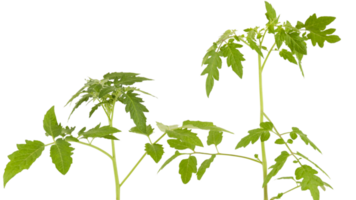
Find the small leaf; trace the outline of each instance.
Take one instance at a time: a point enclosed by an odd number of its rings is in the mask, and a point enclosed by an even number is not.
[[[64,175],[68,172],[70,167],[72,163],[72,158],[71,156],[73,153],[74,148],[70,147],[71,146],[70,143],[69,143],[61,138],[59,140],[58,138],[53,146],[52,144],[50,151],[50,155],[52,159],[52,161],[55,165],[59,172],[63,174]]]
[[[74,142],[78,142],[80,141],[76,138],[72,136],[67,136],[65,139],[65,141],[72,142],[70,141]]]
[[[220,131],[229,133],[233,134],[233,133],[229,131],[222,128],[218,127],[211,122],[193,121],[187,120],[183,122],[183,124],[182,128],[200,129],[205,130],[216,131]]]
[[[92,107],[92,108],[89,114],[89,119],[93,114],[98,108],[106,103],[108,103],[108,101],[105,101],[98,103]]]
[[[157,163],[161,160],[162,156],[164,153],[164,151],[162,145],[158,144],[154,144],[146,143],[145,146],[145,150],[147,154],[151,156],[153,160]]]
[[[71,116],[78,107],[84,102],[88,101],[90,97],[93,97],[89,94],[86,94],[82,96],[80,100],[78,100],[78,103],[77,101],[74,107],[72,110],[72,111],[69,116],[68,118],[69,120]]]
[[[247,41],[249,44],[252,50],[254,50],[262,57],[264,57],[262,52],[260,48],[258,46],[252,39],[248,37],[247,40]]]
[[[91,129],[87,131],[80,134],[87,138],[88,137],[93,137],[91,138],[100,137],[104,137],[104,136],[119,132],[122,132],[116,128],[108,126],[106,126],[100,127],[100,124],[94,128]]]
[[[65,106],[66,106],[81,94],[82,92],[87,86],[83,86],[78,92],[77,90],[77,93],[73,95],[69,101],[67,102]]]
[[[215,154],[213,155],[208,159],[203,162],[199,168],[197,172],[197,176],[198,180],[201,180],[202,177],[206,171],[206,169],[210,167],[211,164],[214,160],[216,156]]]
[[[143,132],[139,129],[136,127],[131,128],[129,131],[130,132],[141,134],[148,136],[150,136],[153,132],[154,129],[153,129],[151,125],[147,125],[146,127],[146,131],[144,132]]]
[[[241,48],[242,46],[242,45],[231,42],[229,42],[221,48],[222,53],[223,51],[223,56],[226,57],[227,57],[227,64],[229,68],[231,66],[233,71],[241,78],[242,78],[243,74],[243,67],[241,62],[245,60],[243,56],[239,50],[236,48]]]
[[[168,159],[166,161],[161,167],[158,172],[162,170],[162,169],[176,158],[181,155],[182,155],[180,152],[176,151],[175,154]]]
[[[313,148],[321,153],[320,149],[310,140],[309,139],[306,134],[305,135],[302,131],[295,127],[292,127],[293,132],[299,135],[301,139],[305,142],[306,145],[311,144],[309,145],[313,147]]]
[[[192,180],[193,180],[193,176],[196,175],[198,164],[198,157],[195,155],[191,155],[189,156],[185,156],[179,160],[178,167],[178,176],[180,176],[180,180],[183,186],[183,187],[187,187]]]
[[[110,87],[106,87],[102,88],[99,94],[99,98],[103,98],[103,97],[111,92],[113,92],[117,90],[117,88],[112,86],[108,86]]]
[[[274,126],[273,125],[271,122],[261,122],[260,125],[260,127],[267,131],[272,131]]]
[[[285,144],[284,140],[282,139],[277,139],[275,142],[275,144]]]
[[[130,112],[131,120],[132,118],[137,128],[142,132],[146,132],[146,118],[144,114],[144,112],[148,112],[147,108],[142,104],[143,102],[143,100],[141,98],[137,97],[138,94],[131,92],[133,91],[129,91],[125,94],[123,94],[124,98],[123,103],[126,104],[125,110],[126,112]]]
[[[169,139],[168,141],[167,139],[167,143],[171,146],[170,147],[174,148],[178,150],[184,150],[189,148],[190,149],[194,151],[195,149],[195,145],[189,144],[191,143],[184,142],[179,139]]]
[[[272,169],[268,174],[265,179],[262,187],[265,187],[271,179],[272,177],[277,175],[277,173],[281,170],[284,165],[286,161],[290,155],[288,152],[284,151],[282,151],[280,156],[279,156],[275,159],[276,163],[269,168],[273,168]]]
[[[275,9],[273,8],[271,4],[266,1],[265,2],[265,6],[267,11],[266,16],[269,21],[271,21],[275,19],[276,19],[277,16],[276,13]]]
[[[293,144],[293,140],[289,139],[288,138],[287,143],[292,144]]]
[[[313,162],[308,158],[299,152],[295,153],[305,159],[311,163],[321,171],[328,177],[330,178],[328,174],[323,170],[315,163]]]
[[[294,132],[290,132],[290,136],[293,140],[297,139],[297,134]]]
[[[197,134],[190,131],[191,130],[185,129],[180,128],[178,129],[170,130],[166,130],[166,132],[169,137],[179,139],[184,142],[191,144],[195,146],[198,146],[203,147],[203,145],[201,141],[197,136]]]
[[[119,139],[112,135],[106,135],[99,138],[102,138],[112,140],[119,140]]]
[[[240,141],[235,148],[236,149],[243,147],[245,147],[249,145],[250,143],[254,144],[260,137],[261,139],[261,141],[265,141],[269,139],[269,135],[270,133],[266,130],[262,128],[258,128],[260,129],[255,129],[248,131],[249,135],[248,135],[240,140]],[[263,137],[260,136],[264,135],[263,136]]]
[[[163,132],[166,132],[166,130],[173,130],[179,127],[178,125],[174,125],[168,126],[163,124],[159,122],[156,122],[157,127]]]
[[[58,124],[55,113],[54,106],[52,106],[47,112],[45,116],[44,117],[43,123],[43,127],[47,134],[51,135],[54,139],[62,133],[62,126]]]
[[[223,132],[215,131],[209,131],[208,139],[207,140],[207,144],[210,145],[214,144],[215,145],[219,145],[221,143],[223,136]]]
[[[285,59],[283,60],[287,60],[292,63],[297,64],[298,64],[293,54],[287,50],[286,49],[282,49],[279,53],[279,55],[283,58]]]
[[[215,50],[210,50],[206,55],[207,58],[206,59],[204,63],[205,64],[207,65],[205,69],[203,71],[201,75],[203,75],[208,74],[206,82],[206,91],[208,98],[214,86],[214,79],[218,81],[219,79],[219,70],[217,69],[221,69],[222,63],[219,52],[215,52]]]

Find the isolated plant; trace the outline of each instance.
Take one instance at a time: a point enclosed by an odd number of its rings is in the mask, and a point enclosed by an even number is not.
[[[244,160],[261,166],[263,181],[261,188],[264,200],[270,199],[275,200],[280,199],[292,192],[299,190],[304,193],[308,192],[313,200],[320,199],[320,190],[324,192],[328,189],[334,192],[335,188],[331,183],[331,176],[326,170],[299,149],[291,149],[298,139],[320,155],[324,157],[324,151],[298,126],[292,125],[290,130],[280,131],[264,109],[263,81],[263,72],[272,53],[277,53],[281,59],[295,66],[300,70],[301,76],[305,80],[302,59],[308,55],[308,42],[315,48],[324,49],[326,43],[332,46],[341,42],[341,36],[336,33],[336,27],[331,26],[336,20],[336,15],[318,15],[314,11],[304,22],[298,19],[295,25],[288,19],[281,21],[281,14],[277,14],[276,10],[270,1],[264,1],[266,22],[265,26],[256,25],[243,28],[240,34],[238,28],[229,28],[224,30],[214,42],[210,45],[202,59],[201,68],[202,77],[206,77],[205,84],[206,97],[209,101],[215,82],[219,82],[219,72],[222,68],[224,58],[227,66],[242,82],[244,74],[244,68],[243,63],[247,61],[241,49],[245,46],[256,53],[258,66],[259,114],[259,125],[248,129],[246,133],[235,144],[234,151],[243,150],[260,142],[261,150],[261,158],[257,151],[252,156],[240,153],[218,151],[226,134],[235,137],[235,132],[210,120],[203,119],[185,118],[181,121],[168,124],[160,120],[154,119],[155,125],[147,121],[147,116],[150,112],[142,96],[149,97],[158,101],[158,96],[137,86],[139,84],[156,82],[154,77],[144,76],[135,71],[116,70],[105,73],[100,78],[87,75],[82,86],[63,104],[63,109],[70,108],[65,124],[58,120],[54,103],[50,105],[44,114],[42,124],[44,136],[51,141],[45,141],[39,138],[28,138],[16,144],[16,149],[9,153],[2,177],[3,189],[17,176],[30,169],[40,159],[47,148],[49,148],[49,157],[55,169],[60,176],[67,176],[72,168],[75,149],[75,145],[88,148],[101,154],[111,161],[114,175],[115,193],[115,199],[121,199],[121,190],[147,156],[158,168],[156,172],[156,177],[179,158],[178,173],[183,186],[188,186],[194,176],[200,184],[216,159],[220,157]],[[127,129],[128,135],[136,135],[148,139],[143,145],[144,151],[124,177],[120,180],[116,152],[116,143],[122,143],[119,135],[123,135],[123,131],[118,125],[114,125],[114,112],[117,103],[124,107],[124,112],[129,115],[133,125]],[[70,119],[82,105],[86,108],[91,105],[88,115],[89,120],[101,108],[107,120],[106,124],[98,123],[88,128],[85,124],[78,129],[76,125],[69,125]],[[294,183],[293,187],[280,191],[269,198],[268,193],[268,184],[280,181],[290,181]],[[266,143],[270,141],[271,134],[275,136],[273,145],[284,148],[274,157],[274,162],[268,165],[266,150]],[[278,175],[291,157],[295,166],[294,174],[284,175]],[[94,143],[96,140],[110,141],[111,152]],[[166,136],[168,148],[175,151],[162,162],[166,152],[162,141]],[[273,35],[274,41],[270,47],[263,44],[266,34]],[[197,131],[207,132],[205,145]],[[204,146],[216,148],[214,152],[201,150]],[[152,141],[151,137],[156,134],[156,129],[160,132],[159,136]],[[204,156],[203,160],[198,164],[198,156]],[[319,174],[320,171],[329,181],[324,180]]]

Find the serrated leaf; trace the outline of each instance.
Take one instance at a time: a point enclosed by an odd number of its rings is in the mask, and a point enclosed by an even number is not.
[[[236,149],[247,146],[251,143],[254,144],[257,140],[261,138],[262,143],[263,142],[268,140],[270,136],[269,129],[270,131],[273,126],[273,124],[269,122],[264,122],[260,124],[260,127],[262,128],[255,129],[248,131],[249,135],[248,135],[240,140],[240,141],[235,148]]]
[[[259,126],[255,126],[251,128],[249,128],[247,129],[247,133],[242,136],[241,137],[236,143],[234,149],[235,151],[239,151],[241,149],[245,149],[245,150],[251,145],[253,148],[260,140],[261,136],[264,131],[264,130],[259,128]]]
[[[216,43],[216,44],[220,44],[226,40],[230,38],[234,35],[235,35],[236,30],[228,30],[224,32]]]
[[[285,44],[289,47],[292,52],[296,52],[300,53],[304,55],[307,55],[307,48],[304,42],[304,39],[299,36],[299,33],[293,32],[289,33],[286,33],[285,36]]]
[[[169,124],[164,123],[162,120],[155,119],[154,122],[155,122],[155,126],[160,133],[166,133],[166,130],[170,130],[175,129],[181,126],[182,123],[178,122],[174,122]]]
[[[296,148],[294,152],[295,152],[295,155],[301,157],[299,158],[303,158],[303,160],[311,165],[320,171],[320,173],[321,173],[331,182],[332,180],[331,175],[319,164],[314,160],[312,159],[306,154],[301,151],[297,148]]]
[[[206,55],[207,57],[204,63],[205,64],[207,65],[205,69],[203,71],[201,75],[209,74],[208,75],[206,81],[206,88],[207,96],[209,97],[214,85],[214,79],[218,81],[219,79],[219,70],[217,69],[221,69],[222,63],[219,52],[215,52],[215,50],[210,50]]]
[[[66,106],[81,94],[82,92],[87,86],[83,86],[80,90],[78,90],[76,94],[74,94],[71,98],[66,104],[65,106]]]
[[[311,144],[309,145],[313,147],[313,148],[321,153],[322,153],[318,147],[310,140],[309,139],[306,134],[305,134],[299,129],[295,127],[292,127],[293,132],[299,135],[302,140],[304,141],[306,145]]]
[[[227,130],[222,128],[215,125],[211,122],[193,121],[187,120],[183,122],[183,124],[182,128],[200,129],[205,130],[218,131],[227,132],[233,134],[233,133]]]
[[[119,132],[122,132],[116,128],[108,126],[106,126],[100,127],[100,123],[99,125],[87,131],[82,133],[83,137],[87,137],[85,138],[92,137],[92,138],[99,137],[104,137],[104,136]]]
[[[159,144],[154,144],[146,143],[145,146],[145,150],[147,154],[151,156],[153,160],[157,163],[161,160],[162,156],[164,153],[163,146]]]
[[[200,180],[201,180],[202,177],[205,173],[207,168],[209,168],[211,164],[214,160],[216,156],[215,154],[213,155],[208,159],[203,162],[199,168],[197,172],[197,179]]]
[[[59,140],[58,138],[53,146],[52,144],[50,151],[50,155],[52,159],[52,161],[55,165],[58,171],[64,175],[68,172],[72,163],[72,158],[71,156],[73,153],[74,148],[70,147],[71,146],[70,143],[69,143],[61,138],[59,138]]]
[[[292,52],[287,49],[284,47],[282,47],[278,52],[278,57],[284,61],[282,62],[287,62],[293,65],[294,66],[298,67],[300,74],[303,80],[305,80],[305,74],[304,70],[303,65],[302,55],[297,52]]]
[[[229,42],[221,48],[222,53],[223,51],[223,56],[226,57],[227,57],[227,64],[230,68],[231,65],[233,71],[241,78],[242,78],[243,74],[243,67],[241,62],[245,60],[242,53],[237,49],[243,47],[242,45],[231,42]]]
[[[224,133],[219,131],[209,131],[207,135],[206,133],[206,147],[213,147],[217,148],[217,147],[221,146],[222,143],[224,139]]]
[[[102,101],[104,102],[100,102],[93,106],[89,114],[89,119],[93,114],[98,108],[106,103],[108,103],[108,101]]]
[[[122,143],[122,139],[116,135],[106,135],[100,138],[96,138],[95,140],[100,140],[110,142],[112,140],[114,140],[116,144],[117,143]]]
[[[129,132],[131,132],[141,134],[148,136],[150,136],[153,132],[154,129],[153,129],[151,125],[147,125],[146,127],[146,131],[144,132],[141,131],[138,127],[134,127],[129,130]]]
[[[84,127],[78,132],[78,136],[82,135],[85,131],[86,129],[86,127]]]
[[[115,85],[131,85],[137,82],[148,81],[153,80],[148,78],[142,77],[138,77],[139,74],[135,73],[117,72],[113,72],[115,73],[109,73],[104,75],[104,77],[105,79],[114,80]]]
[[[277,18],[276,12],[274,8],[273,8],[271,4],[266,1],[265,2],[265,6],[267,11],[266,16],[269,21],[271,21]]]
[[[283,28],[281,27],[280,26],[277,30],[277,33],[275,35],[275,42],[277,46],[277,47],[279,50],[285,40],[286,36],[286,34]]]
[[[71,127],[71,128],[67,126],[64,128],[62,126],[62,134],[69,135],[71,135],[73,131],[74,131],[76,127]]]
[[[76,101],[74,108],[73,107],[72,111],[69,116],[68,118],[69,120],[71,116],[78,107],[84,102],[88,101],[91,96],[92,98],[91,94],[86,94],[82,96],[80,100],[79,99],[77,103]]]
[[[93,118],[94,114],[98,112],[100,108],[101,105],[98,103],[96,103],[92,105],[91,106],[88,113],[88,121],[89,121]]]
[[[303,179],[301,183],[300,183],[302,191],[309,190],[313,198],[313,200],[320,200],[320,193],[318,188],[319,186],[322,187],[325,185],[323,181],[317,176],[315,174],[319,173],[308,165],[302,165],[301,167],[297,168],[295,172],[296,178],[298,180]]]
[[[58,124],[55,113],[54,106],[52,106],[47,112],[44,117],[43,123],[43,127],[47,134],[53,136],[51,137],[55,138],[58,136],[62,133],[62,126],[59,124]]]
[[[256,24],[253,28],[252,31],[250,31],[244,35],[242,35],[242,38],[245,40],[241,40],[241,44],[242,43],[249,49],[256,54],[264,58],[264,54],[262,50],[262,49],[259,48],[258,41],[261,37],[262,39],[262,33],[260,29],[261,28],[260,26]]]
[[[169,166],[177,160],[178,160],[178,158],[184,155],[184,152],[182,151],[175,151],[165,159],[164,160],[158,168],[155,174],[155,177],[158,177],[160,173],[161,173]]]
[[[194,133],[187,129],[179,128],[178,129],[170,130],[166,130],[166,132],[169,137],[179,139],[184,142],[191,144],[195,146],[198,146],[203,147],[203,145],[200,139],[198,138],[196,133]]]
[[[276,163],[269,168],[272,169],[268,174],[265,179],[263,183],[263,189],[266,186],[273,176],[276,176],[279,171],[281,170],[284,165],[286,161],[290,155],[288,152],[284,151],[280,153],[282,154],[280,155],[275,159]]]
[[[178,139],[169,139],[168,141],[167,139],[167,143],[171,146],[170,147],[174,148],[178,150],[184,150],[189,148],[190,149],[194,151],[195,149],[195,145],[189,144],[191,143],[184,142]]]
[[[8,157],[10,160],[8,164],[6,166],[5,171],[3,176],[4,186],[5,187],[8,182],[16,175],[22,171],[30,168],[32,164],[36,161],[36,159],[40,157],[45,147],[45,146],[42,142],[38,141],[37,140],[33,141],[26,140],[26,144],[18,144],[17,146],[18,150],[9,155]]]
[[[117,88],[113,86],[108,86],[110,87],[105,87],[101,89],[98,97],[100,98],[104,98],[103,97],[111,92],[113,92],[117,90]]]
[[[325,30],[327,25],[331,24],[335,19],[335,17],[331,17],[325,16],[317,18],[316,14],[314,14],[308,18],[305,23],[305,29],[309,31],[309,33],[307,36],[311,41],[314,47],[317,43],[321,49],[324,45],[325,40],[326,41],[330,43],[335,43],[339,41],[341,41],[340,40],[339,36],[333,35],[329,35],[335,32],[335,29],[331,29]]]
[[[197,160],[195,156],[191,156],[187,159],[184,159],[180,162],[179,167],[179,173],[181,176],[182,182],[185,184],[187,184],[190,180],[192,176],[192,174],[197,172]]]
[[[132,86],[130,86],[125,88],[126,91],[131,90],[132,90],[139,93],[144,96],[148,97],[157,101],[159,101],[159,96],[155,94],[154,95],[151,91],[147,90],[144,89],[136,85]]]
[[[124,101],[123,99],[124,104],[126,104],[125,110],[126,112],[130,112],[131,120],[132,118],[136,126],[141,132],[145,133],[146,131],[146,118],[144,114],[144,112],[148,112],[148,109],[142,104],[143,102],[144,101],[140,98],[136,96],[138,95],[137,93],[133,93],[133,91],[128,91],[127,93],[123,95],[124,97]]]

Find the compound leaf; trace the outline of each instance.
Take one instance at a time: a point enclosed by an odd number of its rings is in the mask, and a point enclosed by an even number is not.
[[[229,42],[221,48],[221,50],[223,54],[224,57],[227,57],[227,64],[230,68],[231,65],[233,71],[241,78],[242,78],[243,74],[243,67],[241,62],[245,60],[243,56],[239,50],[236,48],[240,48],[243,47],[242,45],[231,42]]]
[[[323,187],[325,184],[319,177],[314,174],[317,174],[318,172],[309,166],[307,165],[302,165],[301,167],[297,168],[295,172],[296,178],[298,180],[303,179],[301,183],[300,183],[302,191],[309,190],[313,199],[314,200],[320,200],[320,193],[318,187]]]

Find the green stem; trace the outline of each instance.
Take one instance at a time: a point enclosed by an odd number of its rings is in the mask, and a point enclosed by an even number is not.
[[[283,193],[283,195],[288,193],[302,186],[297,186]],[[277,197],[273,197],[273,198],[270,199],[272,200],[277,199]]]
[[[275,42],[270,49],[261,67],[261,71],[263,71],[264,68],[267,60],[271,53],[276,44]]]
[[[257,55],[258,75],[258,83],[259,103],[259,123],[262,123],[264,120],[264,101],[263,80],[263,72],[265,68],[263,64],[267,65],[266,64],[269,58],[265,57],[265,60],[262,64],[262,57],[258,55]],[[268,171],[268,163],[266,147],[266,143],[264,142],[260,142],[261,153],[262,167],[262,182],[264,181],[267,175]],[[263,200],[269,200],[268,189],[268,185],[266,185],[263,189]],[[273,50],[271,47],[270,49],[267,53],[270,57],[270,51]],[[259,43],[259,44],[263,44],[263,40],[261,39]]]
[[[115,200],[121,200],[121,187],[122,189],[120,178],[118,163],[117,164],[116,145],[115,140],[110,140],[111,150],[112,159],[111,160],[111,164],[113,172],[114,178],[115,196]],[[104,112],[106,116],[107,121],[109,126],[113,127],[114,125],[114,116],[116,104],[116,102],[114,99],[113,101],[101,105],[101,107]]]
[[[241,158],[250,160],[256,162],[260,164],[261,164],[263,163],[255,159],[243,156],[232,154],[218,153],[214,154],[210,153],[198,152],[194,152],[192,153],[182,153],[185,154],[196,154],[211,155],[218,155],[229,156]]]
[[[111,159],[112,159],[112,156],[108,153],[102,149],[96,146],[86,143],[78,141],[79,142],[71,141],[72,142],[73,142],[85,145],[93,148],[98,150],[106,155]]]

